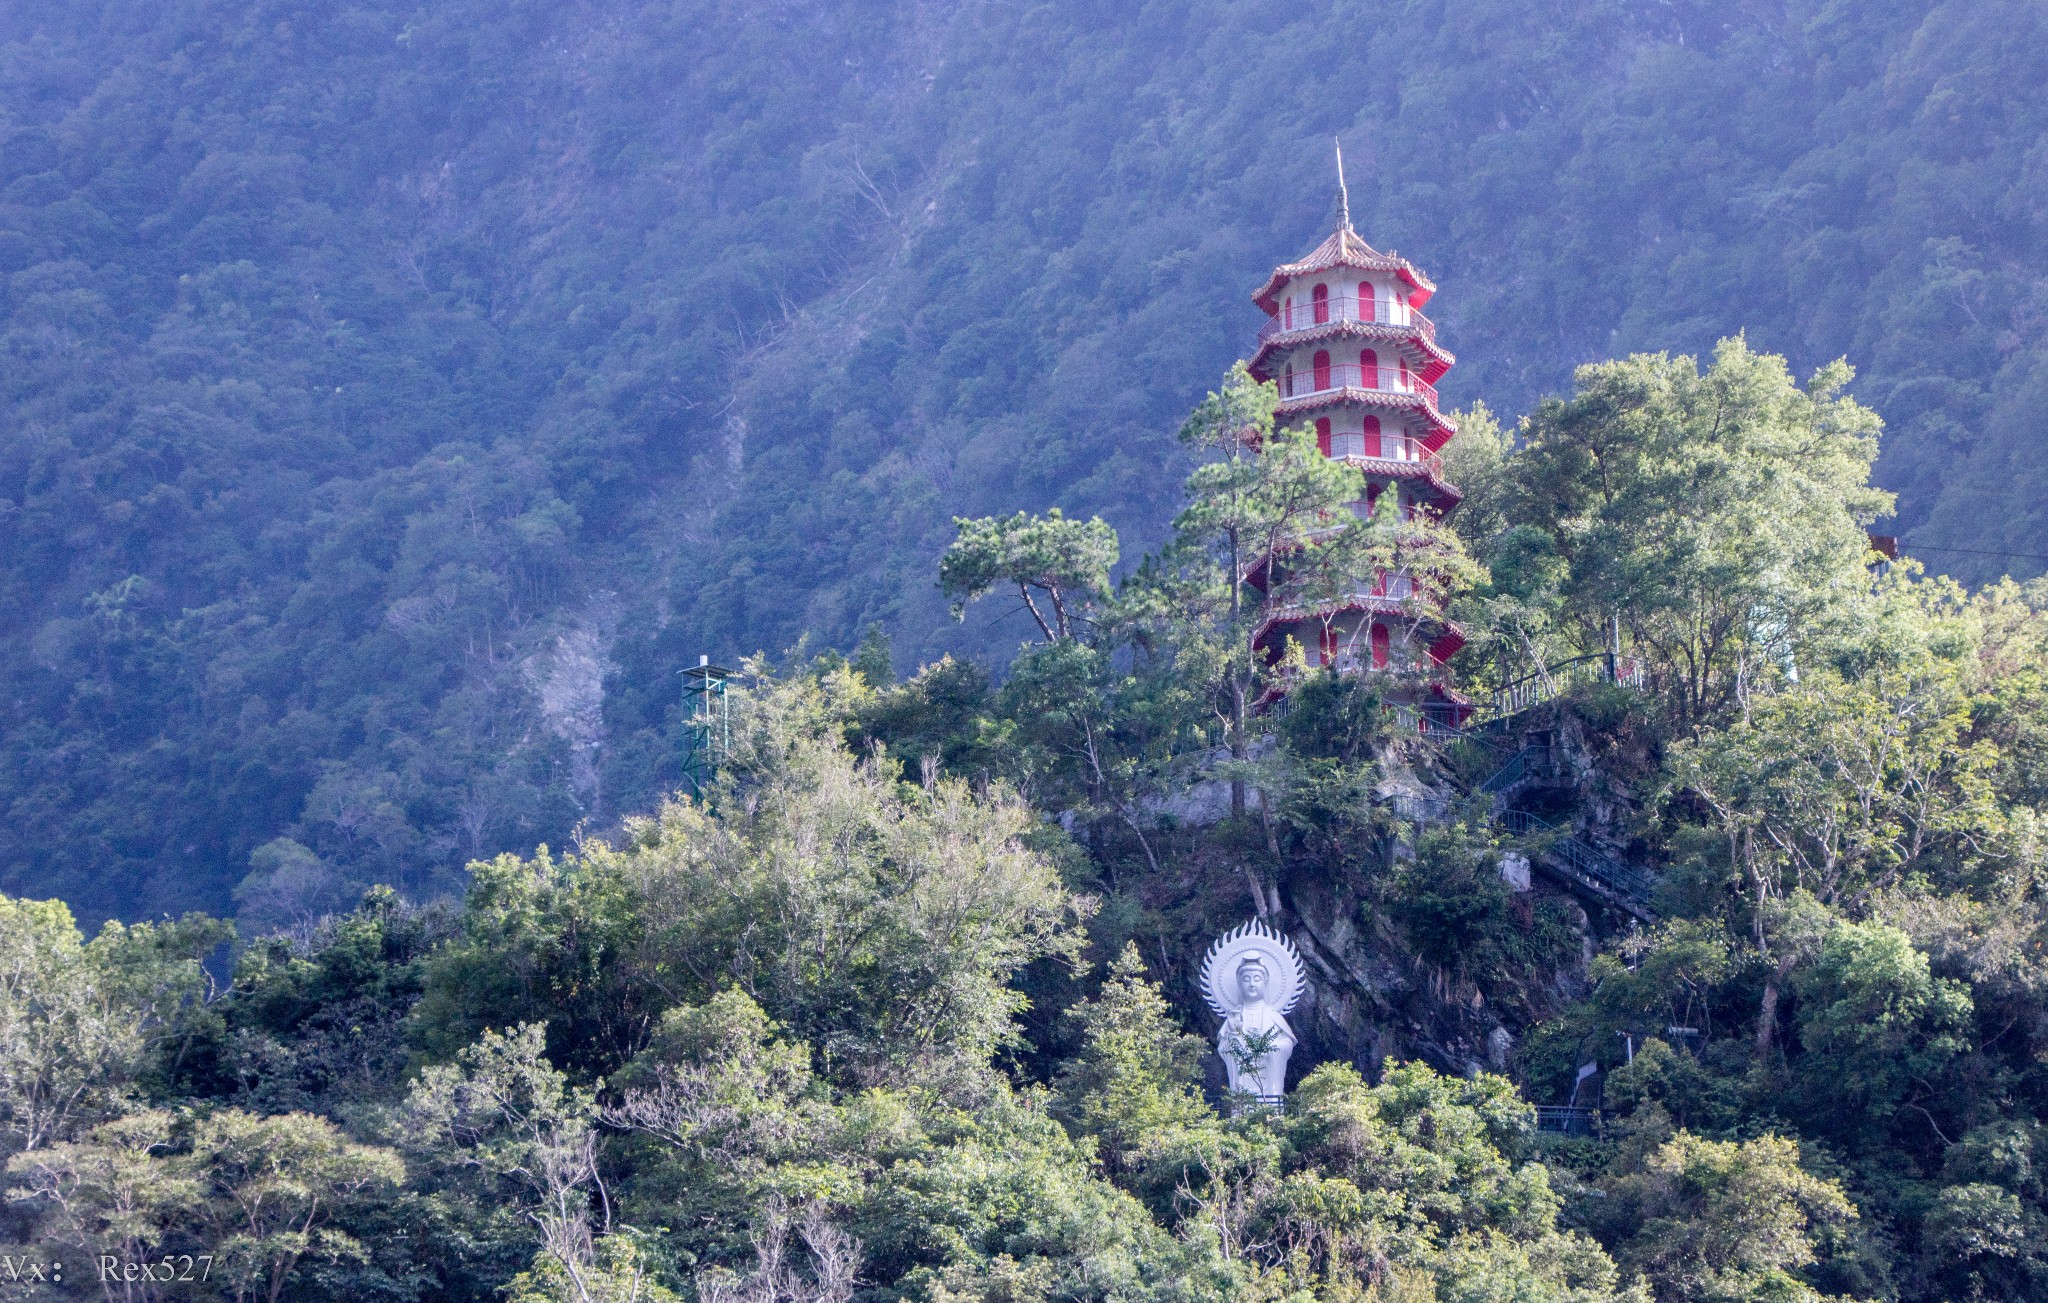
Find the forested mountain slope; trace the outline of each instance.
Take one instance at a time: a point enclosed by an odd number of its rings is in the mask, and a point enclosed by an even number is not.
[[[1640,349],[1698,351],[1737,329],[1804,369],[1846,353],[1890,430],[1879,472],[1919,544],[2048,554],[2040,428],[2048,200],[2043,13],[2035,3],[1182,4],[442,3],[16,2],[0,15],[0,889],[67,896],[86,916],[220,908],[254,862],[266,898],[313,903],[372,879],[430,892],[465,859],[603,823],[674,781],[674,670],[686,661],[889,627],[906,662],[1023,635],[949,625],[930,575],[956,516],[1052,503],[1109,518],[1133,546],[1158,538],[1181,477],[1172,429],[1258,324],[1245,291],[1323,234],[1333,214],[1329,137],[1343,138],[1360,231],[1428,267],[1443,289],[1431,308],[1459,361],[1445,399],[1518,415],[1585,361]],[[1968,579],[2039,571],[2038,560],[1928,551],[1930,561]]]
[[[1865,528],[1891,497],[1868,484],[1880,426],[1834,363],[1800,386],[1781,359],[1725,340],[1710,360],[1647,354],[1580,367],[1570,397],[1544,400],[1513,448],[1475,411],[1452,460],[1469,493],[1455,529],[1385,492],[1360,516],[1365,474],[1272,420],[1278,394],[1238,366],[1181,429],[1192,468],[1167,540],[1114,585],[1115,530],[1053,511],[962,520],[937,577],[977,625],[1022,595],[1049,614],[997,682],[988,663],[947,657],[899,680],[879,641],[740,674],[712,773],[610,837],[471,863],[463,896],[412,903],[383,885],[317,920],[279,911],[295,868],[280,862],[233,925],[198,914],[82,935],[62,901],[0,896],[0,1258],[32,1283],[52,1258],[178,1271],[135,1297],[472,1303],[1936,1303],[2048,1298],[2048,581],[1961,587],[1873,561]],[[1375,618],[1436,625],[1445,600],[1470,637],[1456,658],[1474,708],[1418,714],[1440,672],[1405,636],[1365,675],[1261,651],[1272,615],[1297,594],[1358,593],[1393,573],[1419,596]],[[1260,984],[1241,949],[1253,918],[1275,982]],[[100,1297],[77,1270],[36,1298]]]

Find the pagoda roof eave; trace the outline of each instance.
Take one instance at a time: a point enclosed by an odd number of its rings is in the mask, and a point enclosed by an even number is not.
[[[1434,491],[1432,495],[1439,514],[1446,517],[1463,501],[1462,491],[1425,463],[1400,461],[1392,458],[1378,458],[1361,455],[1347,455],[1341,460],[1369,476],[1383,475],[1396,479],[1416,481],[1427,485]]]
[[[1248,372],[1256,379],[1266,381],[1275,377],[1264,368],[1274,354],[1307,344],[1348,335],[1361,339],[1382,340],[1401,345],[1412,345],[1416,356],[1426,364],[1415,369],[1424,381],[1433,384],[1455,364],[1455,355],[1444,349],[1421,332],[1410,327],[1339,321],[1277,335],[1262,342],[1247,365]]]
[[[1281,606],[1267,615],[1254,630],[1251,640],[1253,648],[1262,647],[1268,635],[1278,626],[1300,623],[1326,615],[1334,615],[1352,611],[1403,616],[1414,620],[1418,626],[1440,630],[1432,646],[1454,636],[1461,648],[1465,641],[1462,628],[1446,617],[1433,615],[1417,618],[1405,597],[1362,595],[1322,602]]]
[[[1456,709],[1461,720],[1468,717],[1474,704],[1472,698],[1440,681],[1433,679],[1419,687],[1420,697],[1434,698]],[[1250,704],[1255,711],[1263,711],[1288,694],[1294,685],[1284,680],[1270,684],[1261,695]],[[1408,691],[1402,689],[1391,700],[1401,700],[1409,698]],[[1367,672],[1386,675],[1387,670],[1375,669]]]
[[[1417,394],[1394,391],[1341,387],[1280,400],[1275,410],[1275,425],[1283,426],[1293,418],[1325,408],[1337,407],[1350,403],[1372,403],[1421,412],[1432,431],[1423,441],[1433,453],[1457,433],[1457,425]]]
[[[1372,248],[1346,224],[1341,226],[1302,260],[1276,267],[1266,283],[1252,295],[1254,303],[1271,316],[1277,309],[1277,294],[1288,280],[1342,266],[1360,270],[1392,272],[1411,287],[1408,299],[1411,307],[1422,308],[1437,288],[1430,279],[1405,259],[1391,252],[1382,253]]]

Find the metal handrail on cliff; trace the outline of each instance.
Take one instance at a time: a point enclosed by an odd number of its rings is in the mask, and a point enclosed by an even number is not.
[[[1476,786],[1475,791],[1496,798],[1522,780],[1527,775],[1529,760],[1544,753],[1543,748],[1524,746],[1511,755],[1501,766]]]
[[[1495,718],[1504,718],[1533,708],[1557,697],[1578,684],[1588,682],[1608,682],[1640,690],[1645,678],[1644,664],[1639,658],[1620,656],[1612,652],[1600,652],[1573,658],[1544,667],[1504,686],[1494,693],[1490,715]]]
[[[1526,777],[1532,760],[1548,749],[1522,745],[1484,779],[1463,789],[1489,798],[1489,817],[1512,835],[1553,834],[1551,841],[1533,857],[1553,872],[1572,881],[1646,924],[1656,921],[1648,903],[1655,889],[1655,880],[1532,813],[1504,808],[1509,792]],[[1494,695],[1491,713],[1461,725],[1440,723],[1427,730],[1442,736],[1469,740],[1500,750],[1499,740],[1488,736],[1485,728],[1550,700],[1581,682],[1612,682],[1639,690],[1645,681],[1643,662],[1607,651],[1568,659],[1512,682]]]
[[[1481,738],[1481,730],[1562,696],[1574,686],[1588,682],[1608,682],[1641,691],[1647,679],[1644,663],[1638,658],[1604,652],[1575,657],[1543,667],[1498,689],[1483,707],[1455,707],[1441,704],[1424,707],[1418,720],[1425,733],[1449,739]],[[1451,722],[1461,712],[1466,715],[1463,723]]]
[[[1549,835],[1550,840],[1531,857],[1555,873],[1571,880],[1644,923],[1656,922],[1649,902],[1656,887],[1655,879],[1642,871],[1629,866],[1539,816],[1526,811],[1504,808],[1508,794],[1527,774],[1531,760],[1547,753],[1546,747],[1520,747],[1484,779],[1464,790],[1489,798],[1488,817],[1510,835],[1520,837]]]
[[[1585,1138],[1604,1138],[1604,1118],[1601,1110],[1577,1105],[1547,1105],[1537,1104],[1532,1106],[1535,1110],[1538,1130]]]
[[[1554,868],[1567,874],[1645,924],[1656,920],[1647,903],[1654,891],[1655,881],[1643,872],[1620,862],[1566,832],[1537,853]],[[1561,832],[1555,825],[1526,811],[1506,810],[1495,816],[1500,825],[1516,837]]]

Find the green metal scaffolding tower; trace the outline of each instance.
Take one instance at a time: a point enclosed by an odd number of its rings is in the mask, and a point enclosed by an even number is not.
[[[724,667],[712,665],[707,656],[700,656],[698,665],[681,671],[683,679],[684,747],[682,760],[683,774],[692,794],[701,798],[719,766],[724,763],[730,752],[731,734],[728,694],[730,671]]]

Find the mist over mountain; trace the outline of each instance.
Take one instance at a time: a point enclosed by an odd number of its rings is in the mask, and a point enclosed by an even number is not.
[[[1163,535],[1185,468],[1173,432],[1260,324],[1247,293],[1329,232],[1336,210],[1331,137],[1342,140],[1359,233],[1427,269],[1441,289],[1429,309],[1458,358],[1445,405],[1483,402],[1511,422],[1587,362],[1640,350],[1703,353],[1734,332],[1806,372],[1840,355],[1860,371],[1852,392],[1888,422],[1878,481],[1899,494],[1898,529],[1932,566],[1972,582],[2041,573],[2048,550],[2048,340],[2048,24],[2038,3],[1163,4],[257,3],[15,0],[0,15],[0,890],[65,897],[88,918],[238,907],[344,902],[372,880],[422,895],[456,886],[462,862],[645,810],[677,779],[676,671],[698,656],[854,643],[879,622],[903,670],[947,652],[1003,653],[1027,632],[1020,621],[952,623],[931,575],[957,516],[1057,505],[1113,523],[1133,556]]]

